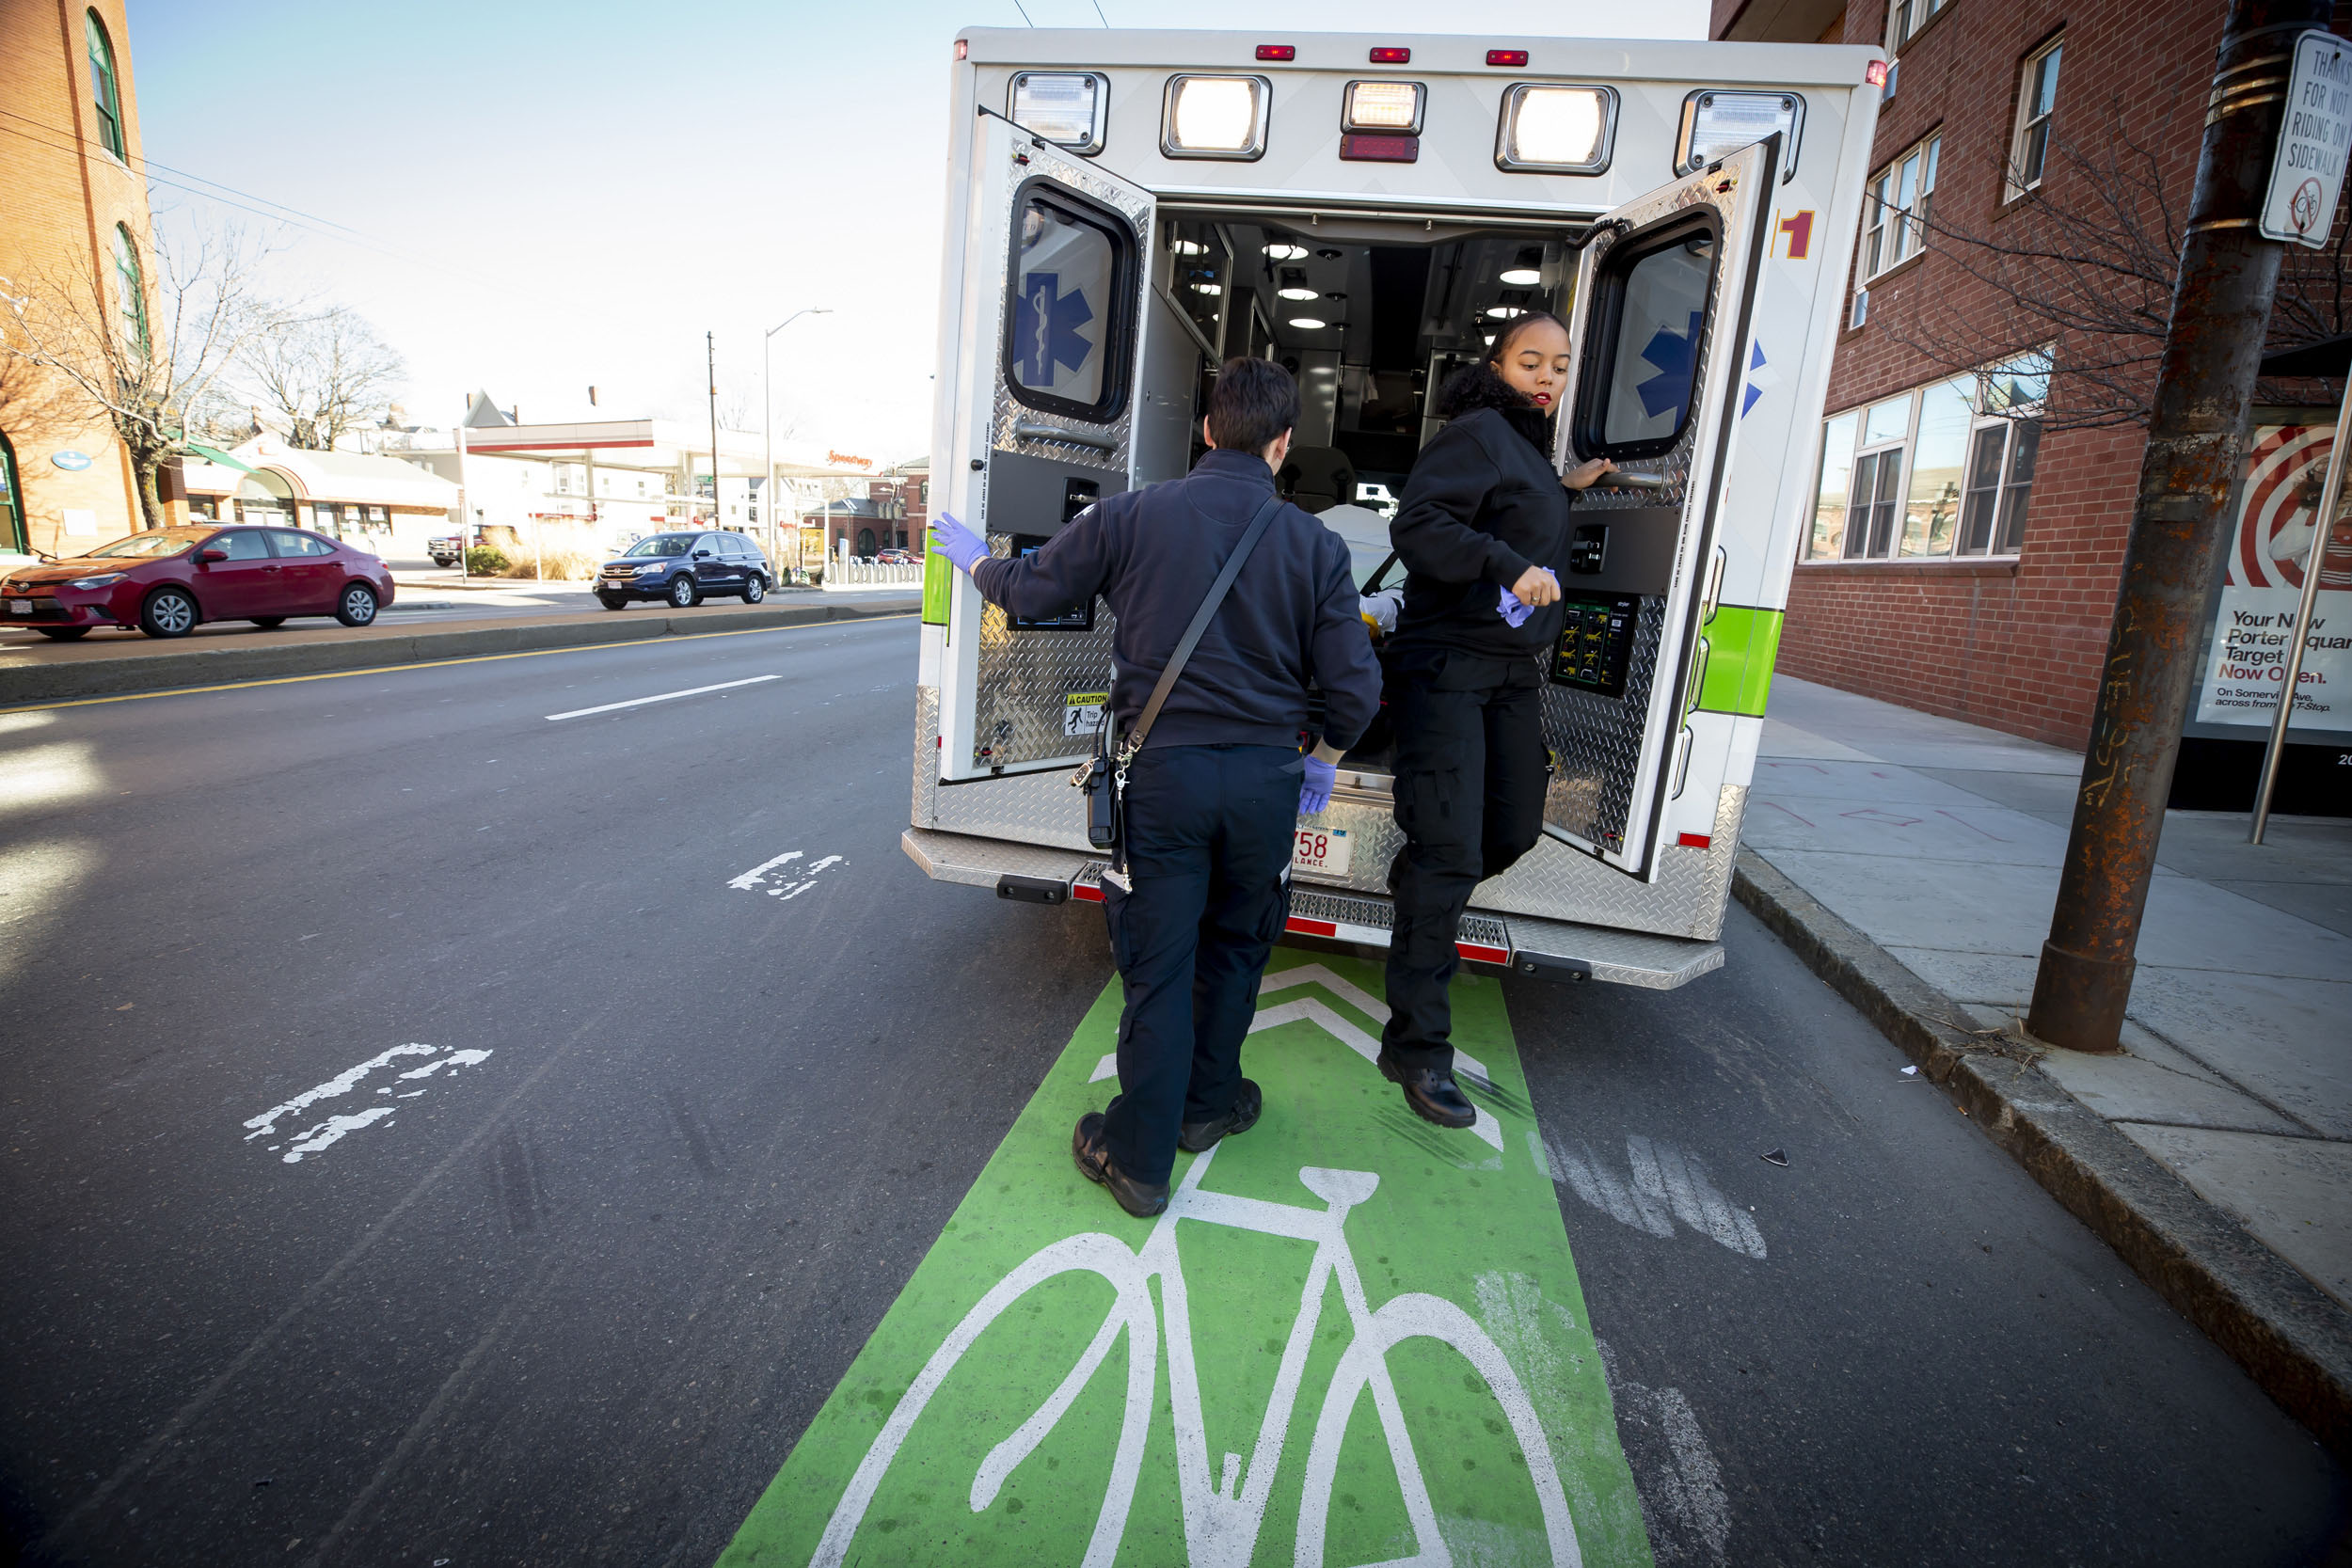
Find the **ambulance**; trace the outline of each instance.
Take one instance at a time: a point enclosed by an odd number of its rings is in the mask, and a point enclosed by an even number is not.
[[[1541,308],[1569,323],[1576,360],[1557,421],[1556,464],[1607,456],[1622,470],[1575,506],[1561,638],[1546,657],[1541,722],[1551,760],[1542,843],[1476,892],[1457,936],[1466,961],[1543,977],[1672,989],[1722,965],[1720,935],[1794,559],[1810,516],[1812,470],[1885,66],[1878,50],[1847,46],[1343,34],[971,29],[955,40],[930,506],[961,517],[1002,557],[1032,550],[1101,498],[1187,473],[1217,366],[1235,355],[1272,357],[1295,372],[1304,405],[1279,486],[1349,541],[1368,597],[1400,582],[1376,497],[1403,497],[1441,386],[1518,312]],[[934,551],[925,579],[908,854],[932,878],[1041,904],[1101,900],[1102,854],[1089,847],[1081,792],[1073,787],[1111,686],[1111,613],[1101,601],[1043,621],[1008,617]],[[1313,943],[1384,950],[1392,920],[1386,874],[1399,847],[1385,723],[1345,758],[1327,810],[1299,820],[1288,931]]]

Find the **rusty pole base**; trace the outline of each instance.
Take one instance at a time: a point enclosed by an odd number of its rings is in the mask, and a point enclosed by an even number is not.
[[[2084,1053],[2121,1053],[2121,1034],[2136,967],[2136,959],[2100,959],[2062,949],[2053,942],[2044,942],[2026,1028],[2033,1037],[2046,1044]]]

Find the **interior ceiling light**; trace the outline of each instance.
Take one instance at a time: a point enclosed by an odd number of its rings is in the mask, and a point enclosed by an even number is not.
[[[1508,320],[1525,313],[1520,307],[1506,305],[1497,305],[1485,310],[1484,315],[1490,320]]]
[[[1319,318],[1301,316],[1289,319],[1288,325],[1295,328],[1309,330],[1321,329],[1329,324]]]
[[[1263,253],[1268,259],[1278,261],[1304,260],[1310,253],[1305,246],[1290,242],[1277,241],[1264,245]]]
[[[1531,286],[1540,284],[1542,275],[1538,269],[1517,266],[1505,270],[1499,275],[1499,280],[1503,283],[1516,286]]]
[[[1606,87],[1518,84],[1505,93],[1496,160],[1506,170],[1597,173],[1607,166],[1613,93]]]
[[[1175,75],[1168,79],[1163,128],[1163,153],[1172,157],[1200,157],[1253,160],[1263,152],[1269,92],[1265,79],[1253,76]]]
[[[1174,253],[1181,256],[1197,256],[1206,254],[1208,249],[1207,245],[1200,242],[1188,239],[1179,239],[1174,243],[1173,249]]]
[[[1191,286],[1194,292],[1210,296],[1219,296],[1222,292],[1221,285],[1214,282],[1195,282]]]
[[[1279,296],[1287,300],[1298,301],[1311,300],[1319,297],[1318,291],[1305,287],[1284,287],[1278,290]]]

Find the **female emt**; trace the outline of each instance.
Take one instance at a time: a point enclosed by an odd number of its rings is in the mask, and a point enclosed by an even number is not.
[[[1484,361],[1460,372],[1442,388],[1437,413],[1451,420],[1419,455],[1391,531],[1406,574],[1402,610],[1390,646],[1396,742],[1395,815],[1407,841],[1389,871],[1396,909],[1386,979],[1390,1013],[1378,1064],[1418,1115],[1445,1128],[1469,1128],[1476,1114],[1454,1080],[1448,985],[1457,966],[1456,925],[1476,884],[1510,866],[1538,840],[1549,768],[1539,724],[1542,658],[1560,630],[1558,573],[1567,549],[1571,498],[1614,467],[1599,458],[1560,475],[1551,467],[1552,419],[1570,367],[1570,338],[1556,316],[1534,310],[1511,321]]]

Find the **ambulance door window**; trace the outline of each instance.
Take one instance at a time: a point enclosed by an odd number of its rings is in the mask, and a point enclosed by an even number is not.
[[[1116,418],[1126,401],[1136,243],[1124,220],[1097,213],[1057,182],[1037,181],[1026,191],[1016,213],[1005,363],[1007,380],[1015,400],[1044,412],[1100,423]]]
[[[1620,461],[1661,455],[1674,448],[1691,418],[1698,357],[1707,328],[1718,246],[1715,225],[1703,221],[1642,245],[1628,254],[1611,256],[1599,277],[1590,341],[1593,355],[1580,413],[1581,451]]]

